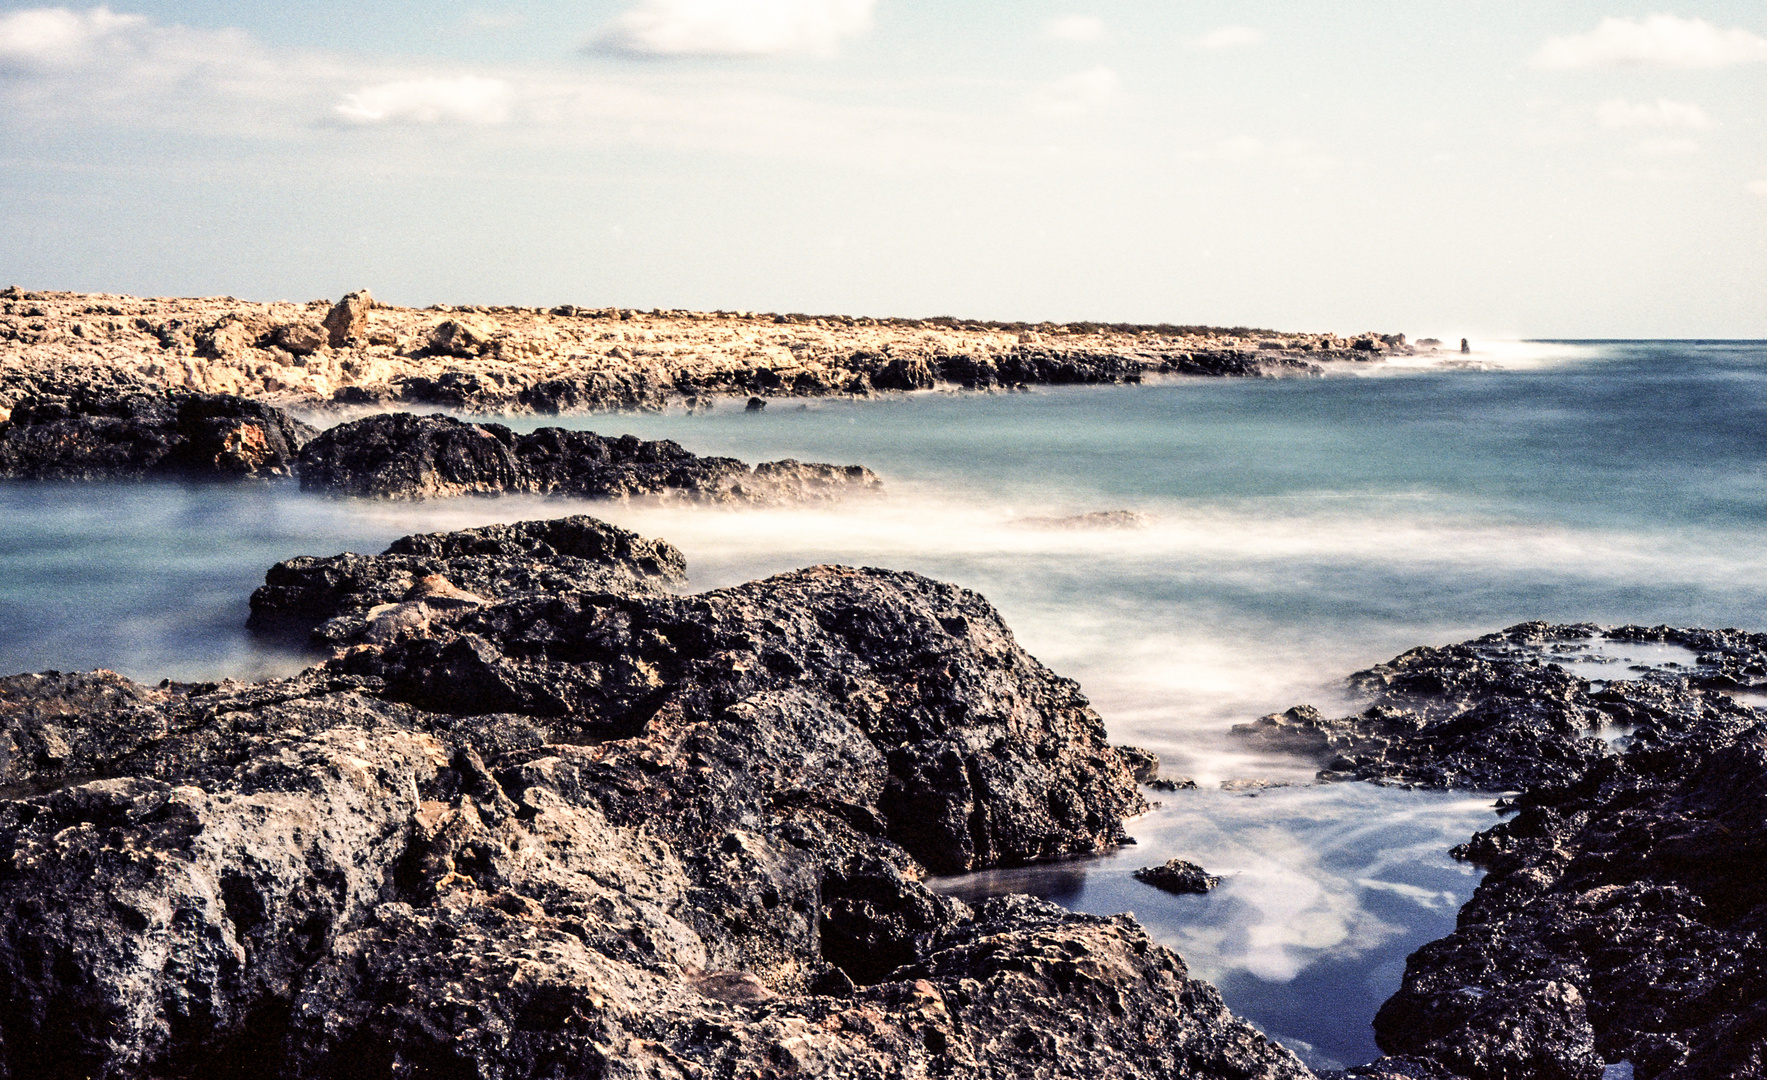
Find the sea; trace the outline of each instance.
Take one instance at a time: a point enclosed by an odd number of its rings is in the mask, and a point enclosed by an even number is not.
[[[1497,820],[1494,792],[1430,792],[1312,781],[1315,764],[1249,752],[1230,735],[1231,726],[1304,702],[1340,716],[1358,707],[1344,677],[1418,645],[1456,642],[1529,619],[1767,628],[1767,341],[1530,341],[1333,368],[1324,378],[1171,378],[1135,386],[1040,388],[1020,393],[933,391],[863,400],[776,401],[752,413],[737,399],[710,410],[501,421],[521,429],[559,425],[673,440],[700,454],[867,464],[884,478],[887,494],[825,509],[744,510],[478,497],[396,505],[302,494],[294,484],[0,484],[0,673],[108,668],[140,680],[254,679],[292,672],[313,659],[246,633],[247,597],[273,562],[300,554],[372,553],[404,534],[587,512],[681,547],[696,591],[823,562],[912,570],[977,590],[996,605],[1023,645],[1051,669],[1078,680],[1117,742],[1147,747],[1196,788],[1149,794],[1159,805],[1129,825],[1137,843],[1106,855],[935,881],[935,887],[970,900],[1023,890],[1090,913],[1132,912],[1234,1008],[1318,1068],[1340,1068],[1379,1056],[1368,1024],[1418,946],[1447,933],[1480,876],[1448,851]],[[1170,896],[1134,880],[1133,871],[1177,856],[1199,863],[1224,882],[1206,896]],[[1096,525],[1051,520],[1127,510]]]

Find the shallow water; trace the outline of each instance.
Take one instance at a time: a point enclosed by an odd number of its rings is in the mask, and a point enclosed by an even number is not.
[[[290,485],[0,485],[0,670],[111,667],[139,679],[249,677],[296,669],[302,658],[245,635],[246,598],[271,562],[294,555],[379,550],[400,534],[587,511],[682,547],[698,589],[828,560],[915,570],[976,588],[996,604],[1027,648],[1060,673],[1078,678],[1118,740],[1146,745],[1208,789],[1235,777],[1306,782],[1311,765],[1247,754],[1225,736],[1229,725],[1301,702],[1345,708],[1342,676],[1417,644],[1451,642],[1527,619],[1746,626],[1767,625],[1767,344],[1611,343],[1519,346],[1477,358],[1487,369],[1367,369],[1319,380],[1179,380],[1136,388],[1047,389],[1028,394],[930,394],[742,412],[586,417],[571,425],[675,439],[697,452],[866,463],[885,475],[889,497],[832,510],[743,512],[506,499],[387,505],[303,496]],[[1215,791],[1165,797],[1168,808],[1134,826],[1144,844],[1106,860],[1035,871],[1024,882],[1072,880],[1075,905],[1135,908],[1240,1010],[1325,1063],[1365,1053],[1371,1007],[1396,988],[1403,952],[1446,931],[1473,878],[1444,851],[1493,819],[1488,802],[1341,786],[1231,796]],[[1123,875],[1176,854],[1233,874],[1221,892],[1203,901],[1167,898]],[[1112,509],[1146,513],[1146,529],[1060,531],[1015,525],[1020,518]],[[1258,942],[1290,925],[1292,911],[1316,912],[1292,925],[1349,928],[1263,949]],[[1242,852],[1287,852],[1278,869],[1251,867]],[[1587,677],[1617,678],[1618,663]]]

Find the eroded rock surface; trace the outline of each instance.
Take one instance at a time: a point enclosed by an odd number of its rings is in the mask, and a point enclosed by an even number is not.
[[[1702,709],[1720,707],[1699,691],[1767,686],[1767,637],[1735,631],[1525,623],[1472,641],[1444,647],[1420,647],[1350,677],[1351,686],[1372,696],[1370,707],[1351,717],[1327,718],[1310,706],[1300,706],[1233,729],[1256,748],[1314,756],[1325,765],[1321,779],[1370,779],[1438,788],[1463,787],[1497,791],[1568,785],[1614,752],[1601,734],[1615,734],[1642,723],[1683,727],[1700,719]],[[1595,680],[1566,670],[1564,663],[1599,648],[1618,649],[1630,641],[1670,642],[1698,650],[1697,663],[1684,668],[1601,669],[1612,678]]]
[[[550,308],[443,306],[421,310],[386,306],[359,290],[338,301],[258,304],[229,298],[160,299],[0,289],[0,410],[10,407],[32,382],[80,364],[117,370],[152,388],[260,396],[284,405],[433,406],[487,413],[541,413],[660,407],[676,402],[703,409],[719,398],[856,395],[947,386],[989,391],[1045,384],[1133,383],[1158,374],[1252,377],[1320,374],[1325,363],[1364,363],[1411,350],[1402,335],[1277,334],[1253,329],[1163,325],[1043,324],[593,308],[566,305]]]
[[[0,477],[45,480],[140,479],[150,477],[222,478],[290,476],[299,450],[317,431],[268,404],[228,395],[167,393],[102,382],[98,384],[53,385],[12,404],[8,417],[0,422]]]
[[[1628,1063],[1637,1077],[1679,1080],[1762,1075],[1767,1069],[1767,860],[1767,716],[1727,692],[1761,685],[1764,637],[1740,631],[1529,623],[1446,649],[1418,649],[1353,677],[1378,695],[1374,710],[1339,722],[1299,708],[1248,729],[1253,740],[1337,755],[1332,770],[1432,784],[1519,788],[1514,817],[1474,837],[1454,853],[1489,871],[1449,935],[1410,956],[1401,990],[1382,1009],[1374,1025],[1381,1048],[1394,1056],[1350,1075],[1597,1080],[1607,1063]],[[1634,642],[1670,643],[1697,650],[1695,660],[1623,666],[1612,656]],[[1573,658],[1591,659],[1583,668],[1613,675],[1592,681],[1562,669]],[[1596,730],[1619,739],[1616,748],[1588,736]]]
[[[823,567],[694,597],[566,591],[455,606],[291,678],[261,684],[140,687],[112,674],[22,676],[0,682],[9,799],[0,801],[0,1075],[23,1077],[455,1077],[652,1076],[1307,1077],[1299,1061],[1226,1012],[1217,995],[1126,918],[1099,920],[1019,897],[972,909],[919,884],[924,865],[967,869],[1110,845],[1140,803],[1129,768],[1076,688],[1026,656],[980,596],[912,575]],[[527,558],[544,538],[522,529],[402,541],[437,558],[494,547],[494,558]]]
[[[331,428],[304,446],[300,460],[302,489],[359,496],[410,499],[460,495],[536,494],[615,499],[647,498],[656,500],[739,505],[826,502],[879,491],[882,483],[865,467],[810,464],[789,460],[748,465],[735,459],[697,456],[671,441],[642,441],[633,436],[605,437],[592,432],[550,428],[520,435],[501,425],[468,423],[447,416],[394,413],[368,417]]]
[[[388,640],[403,628],[427,622],[432,612],[525,596],[559,593],[606,592],[658,594],[686,585],[686,560],[671,543],[648,539],[585,515],[444,533],[411,535],[395,541],[380,555],[302,556],[276,564],[266,574],[266,583],[251,595],[252,626],[267,631],[310,631],[315,643],[334,646],[373,634]]]

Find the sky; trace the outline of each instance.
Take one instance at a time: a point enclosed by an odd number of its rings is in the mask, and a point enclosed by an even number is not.
[[[157,295],[313,300],[364,287],[386,302],[610,306],[1263,326],[1283,330],[1537,337],[1767,337],[1767,7],[1758,0],[1676,4],[1488,2],[1112,0],[579,0],[570,3],[119,0],[113,8],[0,3],[0,285]]]

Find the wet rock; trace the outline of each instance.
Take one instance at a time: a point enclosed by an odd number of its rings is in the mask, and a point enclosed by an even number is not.
[[[1221,878],[1209,874],[1199,865],[1174,857],[1161,866],[1140,868],[1132,875],[1138,880],[1167,892],[1175,894],[1201,894],[1209,892],[1220,884]]]
[[[1309,1075],[1293,1056],[1226,1012],[1217,995],[1127,918],[1095,919],[1020,896],[971,909],[921,886],[922,861],[972,867],[1098,847],[1121,835],[1121,814],[1140,808],[1128,768],[1075,688],[1026,656],[980,597],[912,575],[821,568],[698,597],[548,595],[483,604],[436,585],[429,594],[461,600],[392,642],[363,645],[329,665],[265,684],[143,688],[113,675],[31,676],[0,683],[12,798],[0,800],[0,1075],[349,1077],[615,1075],[880,1075],[1297,1078]],[[511,664],[503,712],[479,712],[469,683],[415,673],[427,643]],[[408,547],[434,553],[540,543],[518,527],[516,537],[457,534],[412,538]],[[585,707],[563,714],[515,702],[523,686]]]
[[[1196,781],[1192,777],[1177,775],[1158,775],[1146,781],[1146,785],[1152,790],[1164,792],[1174,792],[1182,790],[1195,790],[1198,786]]]
[[[76,389],[63,396],[26,398],[15,405],[8,420],[0,424],[0,478],[80,480],[139,479],[156,476],[211,478],[288,476],[294,469],[297,452],[316,432],[275,407],[229,395],[88,392]]]
[[[684,556],[677,549],[584,515],[447,533],[413,535],[397,540],[378,556],[347,554],[325,557],[300,557],[275,564],[251,599],[252,625],[261,631],[311,631],[316,643],[335,646],[363,637],[379,619],[391,617],[394,626],[410,617],[427,620],[429,612],[528,595],[610,592],[660,594],[686,584]]]
[[[765,399],[758,397],[750,397],[747,402],[745,408],[745,412],[760,412],[766,410],[767,404]]]
[[[729,504],[780,504],[832,501],[881,489],[881,481],[865,467],[810,464],[787,460],[749,466],[734,459],[697,456],[668,441],[645,442],[632,436],[612,438],[585,431],[546,427],[524,436],[497,424],[470,424],[447,416],[394,413],[369,417],[329,429],[303,447],[300,462],[302,489],[360,496],[405,499],[511,493]]]
[[[1481,774],[1465,763],[1480,739],[1492,755],[1481,775],[1516,783],[1522,794],[1502,804],[1515,814],[1454,851],[1488,871],[1451,935],[1412,954],[1400,991],[1384,1005],[1374,1024],[1381,1049],[1409,1060],[1430,1060],[1469,1080],[1522,1076],[1594,1080],[1607,1062],[1628,1062],[1637,1076],[1677,1078],[1747,1075],[1767,1059],[1767,944],[1767,887],[1757,869],[1767,850],[1767,729],[1760,712],[1713,688],[1751,677],[1761,641],[1744,632],[1528,623],[1448,649],[1414,651],[1356,677],[1412,714],[1414,746],[1393,723],[1385,760],[1403,763],[1401,775],[1445,778]],[[1637,677],[1594,683],[1570,675],[1551,659],[1639,639],[1705,648],[1694,665],[1638,665]],[[1331,740],[1344,732],[1315,713],[1292,710],[1260,732],[1293,728],[1298,737]],[[1574,756],[1563,751],[1596,725],[1630,731],[1616,750]],[[1468,742],[1431,732],[1432,725],[1457,723]]]

